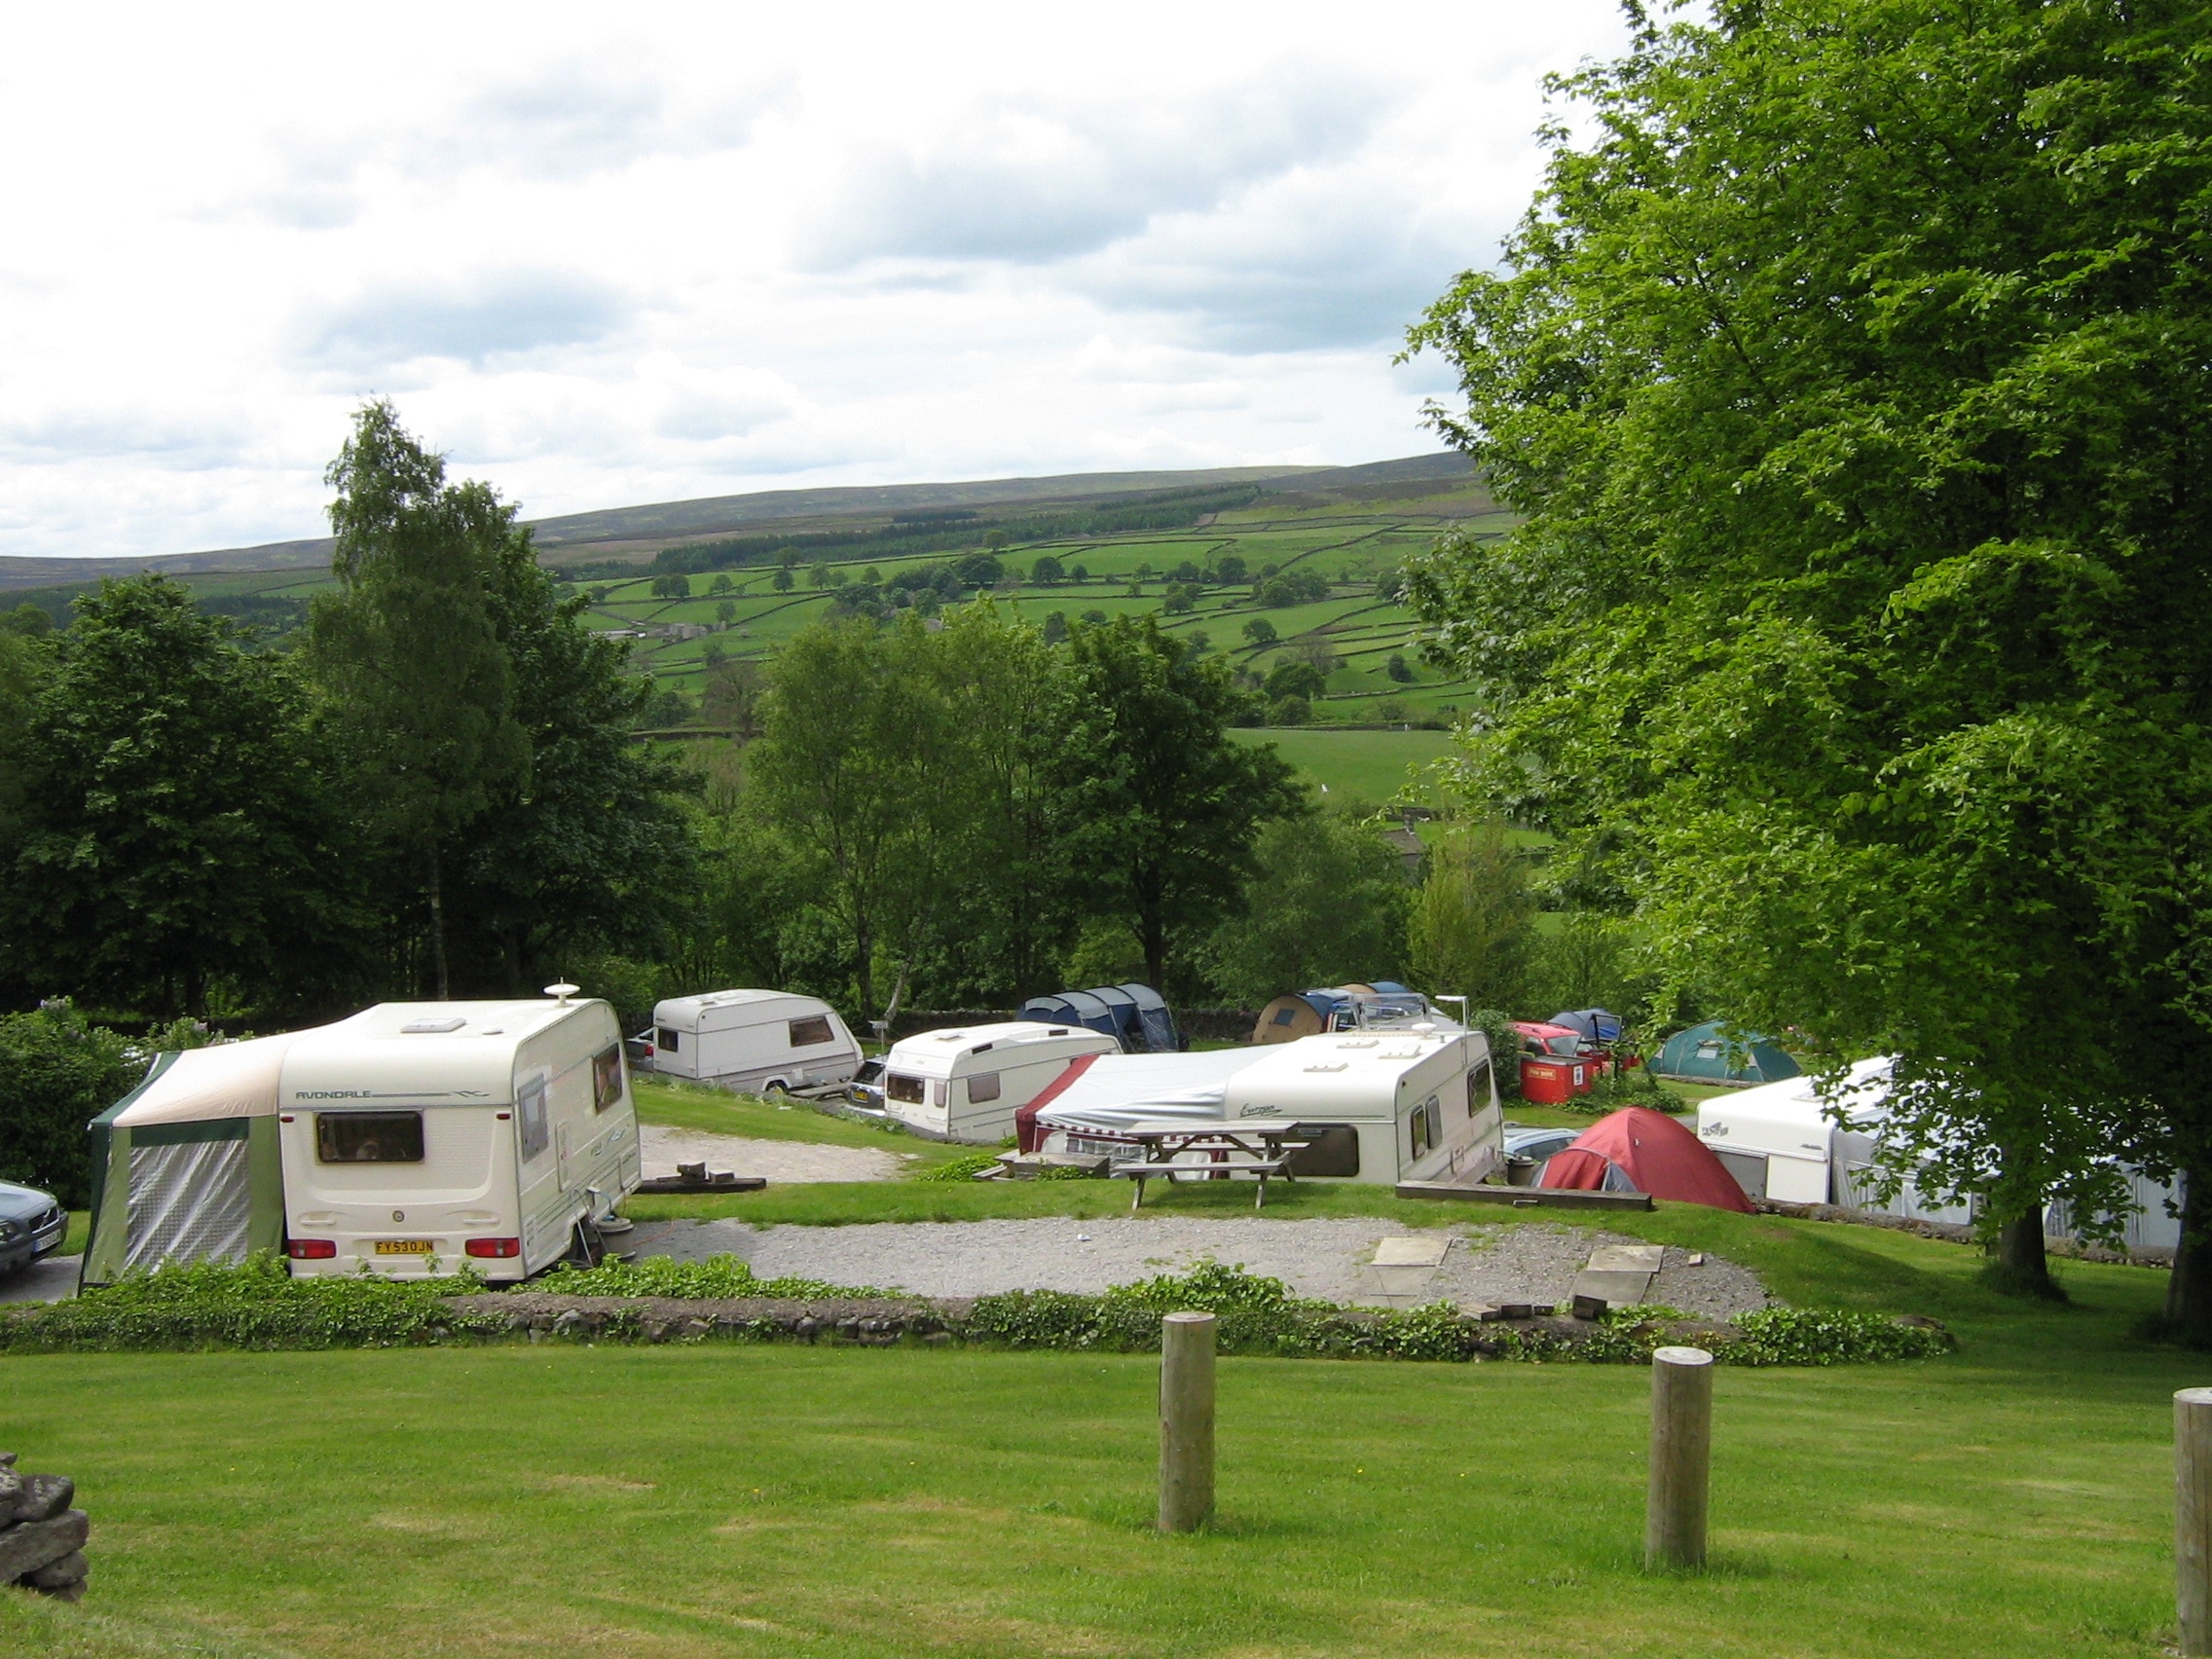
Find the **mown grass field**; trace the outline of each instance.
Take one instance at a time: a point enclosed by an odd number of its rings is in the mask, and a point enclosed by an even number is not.
[[[1151,1533],[1156,1362],[1141,1356],[700,1346],[15,1357],[6,1361],[6,1439],[38,1466],[71,1471],[94,1519],[92,1596],[82,1610],[0,1598],[0,1650],[89,1659],[186,1653],[355,1659],[438,1655],[2153,1655],[2171,1640],[2169,1392],[2212,1371],[2129,1335],[2162,1286],[2143,1270],[2072,1266],[2069,1308],[2023,1309],[1979,1289],[1970,1252],[1900,1235],[1722,1216],[1711,1234],[1794,1262],[1790,1286],[1933,1303],[1963,1338],[1955,1357],[1896,1367],[1721,1372],[1716,1384],[1712,1568],[1653,1577],[1639,1568],[1647,1378],[1631,1368],[1228,1360],[1220,1368],[1220,1517],[1211,1533],[1167,1540]],[[1698,1219],[1672,1207],[1645,1221],[1695,1239]]]

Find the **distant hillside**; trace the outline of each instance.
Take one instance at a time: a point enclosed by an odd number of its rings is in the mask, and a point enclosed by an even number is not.
[[[710,536],[851,532],[906,521],[995,517],[989,509],[1073,507],[1122,497],[1241,485],[1316,501],[1427,495],[1472,480],[1472,466],[1461,455],[1443,453],[1344,467],[1279,466],[1099,473],[945,483],[776,491],[608,509],[530,521],[549,564],[566,565],[583,558],[645,562],[669,545]],[[332,545],[328,537],[139,559],[0,557],[0,590],[75,584],[150,570],[177,573],[306,571],[327,568]]]

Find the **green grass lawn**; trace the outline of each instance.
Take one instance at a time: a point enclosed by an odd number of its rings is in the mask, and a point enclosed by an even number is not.
[[[812,1142],[888,1151],[902,1156],[918,1155],[917,1167],[926,1167],[978,1150],[931,1140],[896,1129],[836,1117],[802,1104],[779,1104],[759,1097],[633,1076],[631,1084],[641,1122],[687,1129],[771,1140]]]
[[[82,1611],[0,1597],[0,1650],[76,1656],[280,1653],[329,1659],[467,1656],[917,1655],[1338,1656],[1528,1655],[2152,1655],[2171,1639],[2169,1393],[2212,1370],[2129,1337],[2163,1282],[2146,1271],[2071,1265],[2072,1307],[2021,1309],[1978,1289],[1968,1252],[1903,1236],[1719,1217],[1714,1235],[1830,1234],[1799,1266],[1829,1284],[1891,1275],[1887,1290],[1936,1292],[1964,1341],[1951,1359],[1832,1371],[1723,1371],[1716,1380],[1712,1568],[1655,1577],[1639,1570],[1648,1379],[1630,1368],[1226,1360],[1220,1365],[1219,1522],[1211,1533],[1168,1539],[1151,1533],[1157,1363],[1144,1356],[770,1347],[509,1346],[402,1351],[21,1356],[7,1359],[7,1440],[33,1466],[71,1472],[94,1520],[92,1595]],[[1695,1219],[1673,1207],[1649,1219],[1694,1236]]]
[[[1387,802],[1409,784],[1420,784],[1420,769],[1452,753],[1450,733],[1425,730],[1402,731],[1375,730],[1336,731],[1309,728],[1233,729],[1232,736],[1249,743],[1273,743],[1285,760],[1346,801]],[[1424,798],[1433,792],[1421,787],[1416,793]]]

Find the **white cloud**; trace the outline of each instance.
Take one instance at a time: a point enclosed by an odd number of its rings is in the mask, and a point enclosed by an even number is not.
[[[1620,41],[1612,0],[1573,0],[1541,13],[1490,0],[1342,7],[1131,5],[1105,17],[982,4],[810,12],[653,4],[437,7],[395,0],[375,18],[291,7],[196,13],[18,9],[0,18],[0,171],[11,230],[0,259],[0,553],[153,553],[321,534],[322,468],[361,397],[392,392],[421,435],[539,515],[778,486],[1283,461],[1362,461],[1432,447],[1418,415],[1441,369],[1388,360],[1403,327],[1459,268],[1488,261],[1536,177],[1540,75]]]

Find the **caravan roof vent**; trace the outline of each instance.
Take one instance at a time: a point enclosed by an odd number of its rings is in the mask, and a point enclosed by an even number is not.
[[[445,1034],[458,1030],[466,1023],[465,1017],[457,1015],[416,1019],[405,1023],[399,1028],[403,1034]]]
[[[579,987],[573,984],[564,982],[544,987],[544,994],[556,999],[560,1005],[566,1006],[570,998],[576,994]]]

